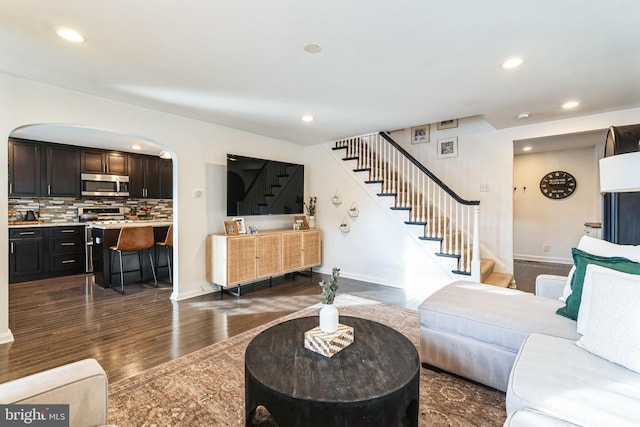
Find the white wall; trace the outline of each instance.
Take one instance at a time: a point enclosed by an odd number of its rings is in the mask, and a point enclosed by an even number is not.
[[[217,166],[226,164],[226,152],[293,161],[305,160],[307,195],[318,195],[318,226],[326,230],[323,244],[324,270],[329,271],[334,266],[342,266],[343,274],[411,289],[424,283],[435,288],[442,279],[440,273],[421,267],[414,257],[416,241],[404,238],[395,241],[397,228],[387,214],[368,202],[364,190],[344,175],[344,168],[329,158],[324,145],[304,148],[297,145],[202,122],[0,74],[0,135],[5,135],[0,151],[0,173],[5,184],[0,184],[0,217],[7,216],[7,152],[6,137],[18,126],[37,123],[68,123],[113,130],[142,136],[170,150],[174,156],[174,217],[176,237],[174,299],[191,297],[213,290],[205,278],[205,236],[209,233],[222,231],[221,219],[226,201],[212,199],[222,184],[206,179],[216,176]],[[459,135],[459,157],[436,160],[434,138],[431,143],[408,147],[408,133],[403,144],[464,198],[481,200],[481,233],[487,252],[497,260],[501,270],[512,271],[513,241],[513,140],[577,132],[640,123],[640,108],[496,131],[480,118],[461,119],[459,128],[447,130],[447,135]],[[0,343],[10,338],[8,323],[8,275],[0,276]],[[352,232],[345,237],[337,229],[352,199],[360,204],[361,216],[352,225]],[[343,210],[333,208],[325,197],[333,195],[336,189],[342,189],[345,200]],[[0,245],[0,269],[6,272],[8,261],[7,245]],[[0,226],[0,241],[8,241],[8,229]],[[265,223],[277,227],[285,220],[275,218]],[[489,185],[489,192],[479,192],[480,183]],[[203,190],[204,196],[196,199],[194,190]],[[208,209],[218,212],[210,217]]]
[[[480,232],[482,256],[495,259],[498,271],[513,272],[513,161],[514,155],[513,140],[542,137],[603,129],[613,125],[619,126],[640,123],[640,108],[538,124],[495,130],[480,117],[460,119],[458,128],[438,131],[431,125],[431,143],[411,145],[409,131],[392,132],[394,139],[463,198],[480,201]],[[365,190],[354,185],[342,166],[323,154],[324,147],[314,146],[305,149],[306,161],[311,173],[308,194],[318,195],[318,225],[325,230],[323,269],[328,272],[333,265],[343,267],[346,275],[411,289],[417,286],[425,286],[433,290],[441,285],[442,277],[438,272],[421,270],[414,265],[417,261],[413,256],[421,251],[415,245],[415,238],[397,237],[400,232],[395,221],[377,211],[378,207],[368,197]],[[458,135],[458,158],[437,159],[436,139]],[[361,215],[352,225],[352,231],[346,236],[336,231],[351,202],[351,198],[359,204]],[[345,208],[334,209],[329,200],[336,190],[343,193]],[[480,192],[480,184],[485,184],[489,191]],[[597,174],[593,171],[593,180]]]
[[[514,161],[514,250],[514,259],[572,264],[571,248],[576,246],[584,231],[584,222],[599,222],[601,218],[601,204],[598,187],[598,153],[603,153],[603,144],[594,147],[520,155],[515,156]],[[574,176],[577,182],[575,193],[566,199],[554,200],[544,197],[539,188],[540,180],[548,173],[557,170],[566,171]],[[543,245],[548,245],[548,251],[543,250]]]
[[[174,208],[175,238],[178,243],[174,249],[175,271],[173,299],[181,299],[191,297],[215,290],[205,279],[205,234],[222,231],[221,224],[208,222],[207,206],[207,188],[219,184],[207,180],[207,165],[226,165],[226,153],[248,154],[288,161],[303,159],[303,149],[298,145],[139,107],[10,76],[0,73],[0,132],[2,143],[0,147],[0,175],[4,183],[0,185],[0,218],[7,218],[7,138],[14,129],[23,125],[39,123],[67,123],[112,130],[141,136],[169,150],[174,156]],[[0,243],[0,270],[4,272],[0,277],[0,342],[10,341],[11,337],[8,325],[8,245]],[[0,241],[8,241],[7,227],[0,227]],[[204,195],[197,199],[193,192],[198,189],[202,190]],[[219,200],[219,204],[224,205],[226,200]]]
[[[375,194],[380,192],[380,185],[365,184],[349,171],[356,166],[351,162],[344,162],[338,158],[344,154],[341,150],[338,156],[331,150],[329,145],[316,145],[305,150],[305,157],[308,168],[309,194],[317,197],[316,225],[323,230],[323,263],[321,271],[330,273],[333,267],[341,268],[342,276],[368,281],[385,285],[404,288],[407,294],[426,296],[451,281],[451,276],[437,264],[429,260],[427,247],[431,247],[431,254],[435,253],[435,243],[418,241],[419,228],[412,234],[402,222],[408,219],[407,211],[393,212],[388,208],[391,204],[383,205]],[[350,217],[348,211],[353,205],[359,209],[359,217]],[[339,226],[344,221],[351,227],[348,233],[341,232]],[[331,201],[335,194],[343,200],[338,206]]]

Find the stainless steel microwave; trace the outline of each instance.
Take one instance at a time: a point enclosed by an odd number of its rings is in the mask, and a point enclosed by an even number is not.
[[[129,196],[129,176],[99,174],[89,174],[83,173],[81,176],[81,194],[84,196]]]

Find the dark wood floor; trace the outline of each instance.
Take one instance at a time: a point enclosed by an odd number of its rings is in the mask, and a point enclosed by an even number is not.
[[[170,301],[171,285],[163,284],[158,288],[140,284],[127,285],[125,295],[93,284],[90,276],[81,275],[52,280],[28,282],[9,286],[9,325],[15,339],[13,343],[0,345],[0,383],[87,357],[96,358],[106,371],[110,382],[114,382],[225,339],[320,301],[318,282],[325,277],[314,272],[310,277],[297,276],[274,279],[271,289],[266,281],[256,284],[240,297],[215,293],[178,302]],[[403,290],[340,277],[338,292],[356,295],[399,306],[415,309],[424,298],[419,296],[407,296]]]

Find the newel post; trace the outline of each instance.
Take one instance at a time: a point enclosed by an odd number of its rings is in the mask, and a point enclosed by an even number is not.
[[[474,205],[473,232],[472,254],[471,269],[471,277],[472,281],[479,282],[481,281],[481,272],[480,249],[479,222],[479,212],[480,208],[479,205]]]

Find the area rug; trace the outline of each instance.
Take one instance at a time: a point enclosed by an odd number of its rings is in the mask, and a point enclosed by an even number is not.
[[[251,339],[263,330],[283,321],[299,317],[317,315],[319,306],[312,306],[177,359],[110,385],[109,390],[109,422],[121,427],[162,426],[244,426],[244,352]],[[506,418],[504,394],[444,373],[421,368],[420,387],[419,426],[501,426]],[[341,295],[335,300],[341,315],[359,317],[377,321],[400,331],[419,348],[419,324],[416,312],[349,295]]]

